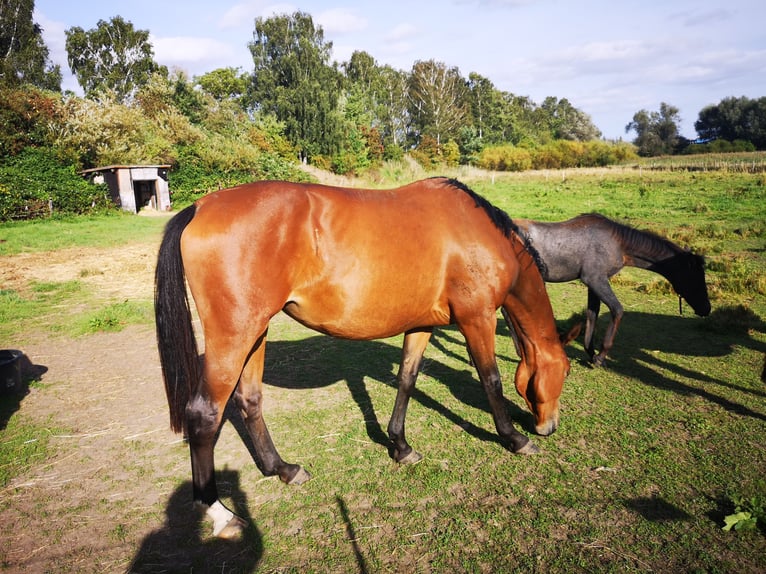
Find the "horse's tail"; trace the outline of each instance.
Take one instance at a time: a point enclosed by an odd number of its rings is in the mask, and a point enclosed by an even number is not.
[[[180,432],[185,429],[185,410],[192,392],[196,388],[201,376],[201,372],[185,281],[185,274],[180,248],[181,234],[194,217],[196,208],[192,205],[180,212],[168,222],[159,252],[155,276],[155,309],[156,329],[159,354],[170,413],[170,425],[173,431]]]

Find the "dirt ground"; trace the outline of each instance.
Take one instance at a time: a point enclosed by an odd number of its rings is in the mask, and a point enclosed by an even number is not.
[[[173,529],[200,552],[215,553],[218,548],[202,541],[205,532],[191,506],[190,469],[186,444],[170,431],[153,326],[130,326],[118,333],[101,333],[73,339],[42,333],[24,336],[24,343],[3,340],[2,347],[20,348],[27,357],[26,372],[38,379],[26,395],[18,397],[17,415],[46,429],[49,434],[48,457],[32,461],[32,467],[0,491],[2,526],[0,533],[0,570],[10,572],[145,572],[188,571],[173,555],[178,542],[167,538]],[[128,249],[74,249],[6,257],[0,261],[0,286],[5,289],[23,289],[31,280],[54,282],[78,279],[92,287],[100,300],[151,299],[155,250],[141,245]],[[232,429],[225,426],[215,453],[230,468],[253,463]],[[147,545],[160,543],[163,557],[156,559]],[[185,524],[186,528],[168,529],[169,522]],[[0,419],[0,432],[7,426],[7,416]]]

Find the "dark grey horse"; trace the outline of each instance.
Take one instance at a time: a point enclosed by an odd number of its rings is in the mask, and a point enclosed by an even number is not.
[[[649,270],[660,274],[669,281],[678,295],[687,301],[697,315],[707,316],[711,309],[706,286],[703,257],[682,248],[665,238],[618,223],[598,214],[585,214],[566,221],[549,223],[520,219],[513,220],[530,246],[536,251],[542,263],[541,273],[546,282],[566,282],[579,279],[588,287],[588,297],[584,345],[594,365],[601,366],[613,344],[615,335],[623,315],[623,308],[610,286],[609,279],[626,265]],[[601,301],[610,309],[611,321],[606,331],[601,351],[595,354],[593,335]]]

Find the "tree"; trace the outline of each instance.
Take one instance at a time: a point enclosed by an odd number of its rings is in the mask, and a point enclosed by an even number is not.
[[[135,30],[132,23],[117,15],[108,22],[99,19],[96,28],[85,31],[78,26],[66,30],[66,47],[69,65],[85,93],[86,97],[94,97],[105,91],[112,91],[121,103],[130,100],[140,88],[147,84],[152,74],[158,72],[167,75],[167,69],[157,64],[153,58],[153,48],[149,41],[149,32],[145,30]]]
[[[635,131],[637,136],[633,143],[637,146],[639,155],[646,156],[653,156],[674,153],[679,141],[679,132],[680,116],[677,108],[662,101],[659,112],[650,112],[642,109],[634,115],[633,119],[625,128],[626,132]]]
[[[466,82],[461,76],[457,67],[449,68],[443,63],[429,60],[427,61],[417,61],[413,66],[409,81],[410,112],[415,126],[420,133],[432,136],[438,144],[452,137],[458,137],[459,128],[466,124],[468,119]]]
[[[731,97],[725,98],[718,104],[705,107],[699,113],[698,119],[694,125],[699,137],[706,140],[714,140],[719,139],[731,142],[738,140],[750,142],[759,150],[766,149],[766,97],[752,100],[743,96],[739,98]]]
[[[601,138],[601,133],[592,122],[591,117],[573,106],[566,98],[558,99],[554,97],[547,97],[541,106],[542,110],[546,113],[553,139],[560,139],[576,141],[589,141]]]
[[[42,28],[33,21],[34,0],[0,0],[0,86],[12,86],[29,85],[39,88],[60,92],[62,77],[60,66],[52,64],[49,60],[49,51],[42,38]]]
[[[249,80],[249,76],[245,74],[240,74],[239,68],[228,67],[214,70],[195,78],[196,84],[200,86],[204,92],[213,97],[216,101],[221,102],[226,100],[239,101],[246,93]]]
[[[325,42],[322,27],[315,27],[311,15],[297,11],[292,16],[284,15],[267,18],[258,17],[255,23],[254,40],[248,45],[255,63],[250,88],[251,103],[258,110],[275,115],[285,126],[285,135],[299,150],[301,157],[305,160],[317,155],[331,156],[341,149],[343,134],[343,124],[338,108],[342,77],[338,69],[330,64],[332,42]]]
[[[411,119],[409,111],[408,88],[408,77],[407,73],[387,65],[380,70],[380,77],[379,98],[381,105],[380,117],[381,121],[380,131],[384,142],[384,146],[389,150],[386,155],[391,156],[397,154],[392,148],[401,148],[404,144],[410,129]]]

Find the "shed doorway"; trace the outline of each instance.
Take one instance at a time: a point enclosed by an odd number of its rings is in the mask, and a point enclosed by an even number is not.
[[[133,185],[135,200],[136,211],[138,212],[145,207],[153,210],[158,210],[158,205],[156,184],[156,180],[134,180]]]

